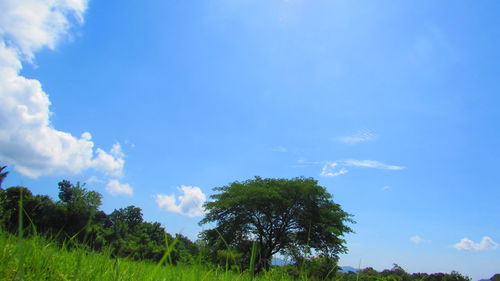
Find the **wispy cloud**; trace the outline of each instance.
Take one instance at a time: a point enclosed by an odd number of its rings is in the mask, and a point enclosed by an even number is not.
[[[483,251],[494,250],[498,248],[499,246],[500,245],[491,238],[485,235],[479,243],[475,242],[466,237],[467,238],[462,238],[459,242],[453,245],[457,250],[468,251]]]
[[[347,136],[345,136],[337,138],[337,140],[343,143],[350,144],[356,144],[371,141],[377,138],[377,136],[371,132],[369,131],[360,131],[355,134]]]
[[[316,162],[307,162],[303,161],[299,163],[306,164],[323,164],[322,170],[320,176],[330,177],[334,177],[342,175],[347,173],[350,171],[345,167],[366,168],[378,169],[391,170],[402,170],[406,168],[403,166],[399,166],[386,164],[378,161],[372,160],[359,160],[349,159],[347,160],[332,161]],[[387,186],[382,189],[385,190],[391,188]]]
[[[309,161],[305,159],[302,158],[297,160],[297,163],[304,165],[315,165],[329,163],[332,161]]]
[[[159,194],[155,195],[155,199],[158,206],[163,210],[172,212],[177,213],[191,217],[201,216],[204,212],[203,205],[206,199],[206,196],[199,187],[185,186],[180,186],[179,189],[183,194],[183,195],[178,196],[178,205],[176,198],[174,194],[170,195],[165,195]]]
[[[390,186],[383,186],[382,189],[383,191],[387,191],[388,190],[393,188]]]
[[[347,160],[341,161],[343,165],[348,166],[360,167],[365,168],[385,169],[386,170],[402,170],[406,168],[407,167],[402,166],[392,165],[386,164],[378,161],[372,160],[358,160],[351,159]]]
[[[282,146],[278,146],[274,148],[273,149],[274,152],[287,153],[288,151],[288,149],[286,147]]]
[[[410,241],[415,244],[428,243],[432,241],[425,239],[418,235],[413,235],[415,236],[410,237]]]

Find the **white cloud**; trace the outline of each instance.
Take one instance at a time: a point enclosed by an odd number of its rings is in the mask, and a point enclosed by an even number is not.
[[[370,160],[356,160],[350,159],[348,160],[344,160],[332,162],[299,162],[302,163],[310,163],[319,164],[319,163],[323,164],[322,170],[319,176],[334,177],[343,175],[349,172],[345,167],[351,167],[372,168],[390,170],[401,170],[406,168],[402,166],[389,165],[378,161]],[[384,187],[383,190],[389,189],[391,187]]]
[[[49,108],[51,103],[47,94],[43,91],[41,83],[37,80],[26,78],[20,75],[23,61],[31,62],[36,52],[43,48],[53,49],[61,38],[66,37],[71,26],[71,18],[81,22],[87,6],[87,0],[1,0],[0,5],[1,16],[0,20],[0,159],[4,164],[13,165],[16,170],[23,175],[34,178],[44,175],[51,175],[73,173],[78,173],[90,167],[110,175],[118,176],[122,174],[124,162],[120,146],[114,145],[110,154],[101,149],[94,150],[91,133],[85,132],[80,137],[76,137],[69,133],[57,130],[51,125],[50,118],[51,112]]]
[[[179,204],[177,204],[175,195],[165,195],[159,194],[155,195],[155,199],[158,206],[162,209],[168,211],[177,213],[191,217],[201,216],[204,212],[203,205],[206,199],[206,196],[199,187],[184,186],[180,186],[179,189],[183,194],[183,195],[178,196]]]
[[[498,248],[499,244],[497,243],[491,238],[487,236],[484,236],[481,241],[482,242],[477,243],[473,241],[468,238],[462,238],[459,243],[454,244],[454,248],[458,250],[469,251],[483,251],[494,250]]]
[[[42,48],[47,47],[53,50],[61,38],[67,35],[71,26],[70,22],[72,18],[80,22],[83,22],[83,15],[87,6],[87,0],[25,0],[21,1],[17,0],[2,0],[0,3],[0,11],[2,11],[2,17],[0,17],[0,35],[4,43],[15,48],[17,52],[25,58],[30,60],[34,57],[34,53]]]
[[[84,132],[81,136],[82,139],[89,141],[91,140],[92,136],[89,132]]]
[[[110,180],[106,186],[106,191],[109,193],[113,195],[125,195],[132,196],[133,192],[133,191],[132,187],[128,184],[127,183],[123,184],[121,183],[117,180]]]
[[[297,164],[298,163],[306,165],[316,165],[320,164],[331,163],[327,161],[308,161],[305,159],[301,158],[297,160]]]
[[[388,190],[392,188],[391,186],[385,186],[383,187],[382,188],[383,192],[384,191]]]
[[[100,171],[102,171],[109,175],[113,176],[118,177],[122,176],[124,163],[125,162],[123,158],[123,153],[120,151],[118,155],[116,155],[116,150],[114,153],[112,147],[111,153],[107,153],[101,149],[98,148],[96,151],[97,155],[90,163],[90,167],[94,168]]]
[[[350,136],[338,137],[338,141],[348,144],[356,144],[366,142],[373,140],[377,137],[376,135],[369,131],[360,131],[355,134]]]
[[[121,145],[120,143],[115,143],[112,147],[110,151],[110,154],[114,156],[116,157],[114,158],[124,158],[125,156],[126,155],[122,152]]]
[[[429,240],[424,239],[418,235],[415,235],[410,238],[410,241],[415,244],[419,244],[428,242],[432,242]]]
[[[336,162],[327,162],[329,163],[325,163],[320,174],[320,176],[331,177],[335,177],[348,173],[348,170],[342,167],[338,167],[338,163]]]
[[[343,165],[350,166],[366,168],[372,168],[390,170],[401,170],[407,168],[403,166],[389,165],[378,161],[370,160],[358,160],[351,159],[342,161]]]

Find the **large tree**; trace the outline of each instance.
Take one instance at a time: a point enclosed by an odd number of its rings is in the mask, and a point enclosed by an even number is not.
[[[247,257],[251,243],[257,243],[257,270],[268,268],[273,255],[279,252],[295,257],[302,256],[306,253],[311,253],[337,259],[339,253],[347,252],[343,235],[352,231],[347,223],[354,223],[351,215],[341,209],[340,205],[333,202],[331,195],[312,178],[274,179],[257,177],[243,182],[234,182],[226,186],[214,188],[217,193],[211,196],[212,200],[204,205],[207,212],[200,224],[212,223],[216,226],[201,233],[201,237],[216,254],[216,250],[234,250],[242,252]],[[223,249],[228,247],[232,249]]]

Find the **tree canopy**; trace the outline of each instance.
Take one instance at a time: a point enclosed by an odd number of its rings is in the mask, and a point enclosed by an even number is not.
[[[215,251],[225,250],[229,247],[244,254],[243,258],[248,258],[249,248],[254,243],[258,245],[257,270],[268,268],[272,257],[275,253],[280,253],[290,256],[296,260],[308,253],[313,253],[337,260],[338,254],[347,252],[343,235],[352,231],[347,223],[354,223],[352,216],[343,210],[339,205],[332,201],[332,195],[328,193],[324,187],[319,186],[317,181],[311,178],[275,179],[255,177],[256,178],[242,182],[234,182],[226,186],[214,188],[217,193],[211,196],[212,201],[205,203],[206,215],[199,224],[215,223],[215,228],[206,230],[200,235],[214,251],[213,256],[217,255]]]

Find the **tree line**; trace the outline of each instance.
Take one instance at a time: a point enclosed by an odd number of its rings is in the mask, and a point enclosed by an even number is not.
[[[272,256],[278,253],[291,257],[294,262],[303,261],[314,253],[332,264],[336,263],[339,253],[347,252],[342,235],[352,231],[346,224],[352,222],[351,215],[345,212],[331,200],[331,195],[312,178],[279,179],[265,179],[258,177],[242,182],[234,182],[226,186],[214,188],[218,192],[210,196],[213,200],[205,204],[206,215],[199,224],[210,224],[216,226],[201,232],[196,243],[181,234],[170,235],[157,221],[153,223],[144,221],[141,209],[135,206],[130,206],[118,209],[109,214],[100,210],[102,195],[98,192],[86,189],[84,184],[74,184],[66,180],[58,183],[58,201],[44,195],[34,195],[27,187],[15,186],[3,190],[0,184],[0,223],[6,231],[17,232],[21,223],[26,232],[36,232],[63,241],[70,239],[86,245],[93,250],[111,249],[113,256],[144,260],[158,261],[162,258],[166,242],[175,243],[171,256],[174,264],[178,262],[188,263],[196,260],[207,264],[227,266],[241,271],[252,267],[251,271],[258,272],[270,269]],[[8,174],[4,172],[0,177],[0,181]]]
[[[210,202],[205,203],[206,214],[199,224],[210,223],[213,227],[202,232],[195,242],[180,234],[171,235],[157,222],[145,222],[140,208],[133,206],[117,209],[108,214],[101,210],[102,194],[86,189],[85,185],[64,180],[58,183],[58,201],[44,195],[34,195],[27,187],[15,186],[3,189],[2,182],[8,174],[4,167],[0,167],[0,229],[13,233],[22,231],[25,235],[40,234],[69,245],[77,243],[95,251],[105,251],[115,257],[123,257],[135,260],[161,261],[167,248],[170,252],[169,264],[203,264],[209,267],[220,267],[241,272],[245,270],[254,273],[271,270],[279,270],[293,278],[302,279],[306,275],[309,280],[324,280],[335,279],[341,281],[377,281],[468,281],[469,279],[456,272],[449,274],[409,274],[396,264],[392,269],[379,272],[369,268],[354,273],[338,273],[338,255],[347,252],[343,235],[353,231],[348,225],[355,223],[351,216],[332,200],[332,196],[312,178],[276,179],[265,179],[260,177],[215,188]],[[289,264],[279,267],[271,265],[271,258],[278,253],[289,259]]]
[[[21,229],[24,235],[41,234],[60,242],[69,241],[76,242],[80,245],[84,245],[95,251],[107,250],[115,257],[125,257],[135,260],[144,260],[159,261],[164,255],[166,242],[175,243],[170,255],[172,263],[192,263],[199,256],[199,247],[192,241],[181,234],[170,235],[158,222],[145,222],[140,208],[133,206],[118,209],[109,214],[100,210],[102,195],[95,191],[88,190],[80,183],[73,184],[65,180],[58,183],[59,195],[56,201],[45,195],[33,195],[28,188],[21,186],[15,186],[4,189],[1,186],[1,181],[6,175],[0,174],[0,227],[9,232],[16,233]]]

